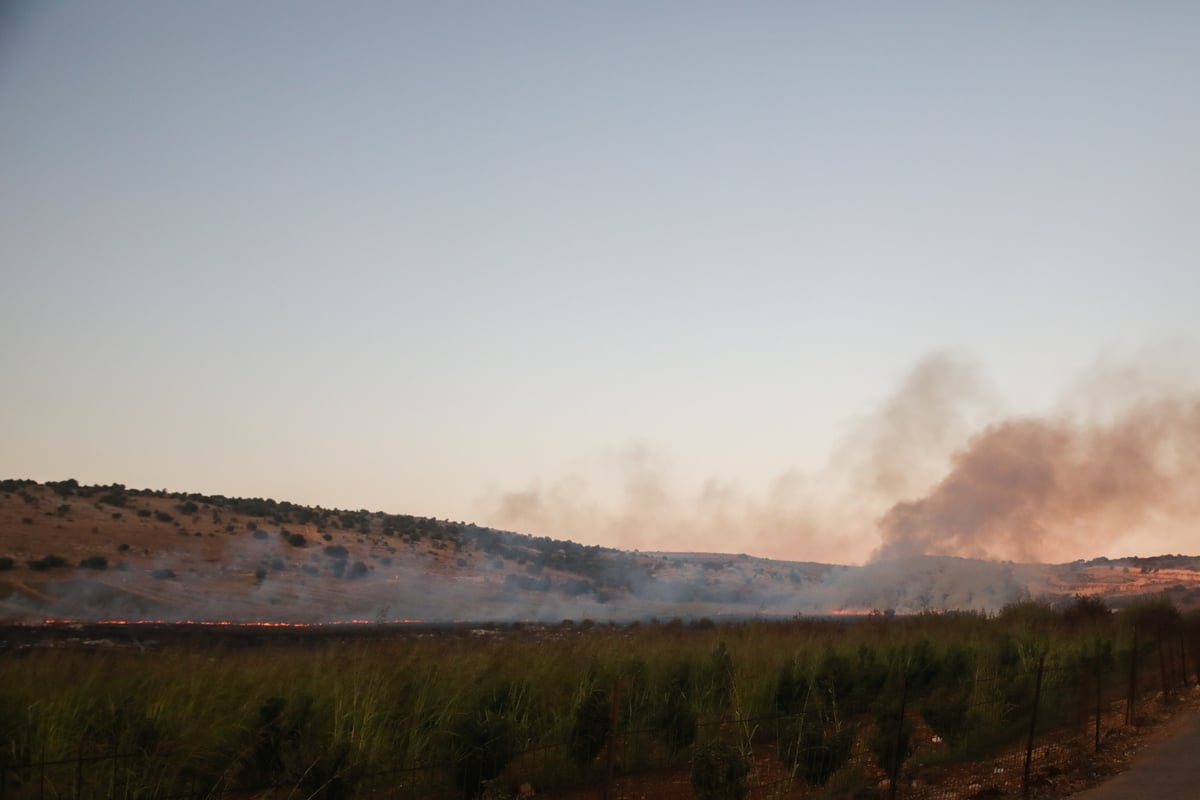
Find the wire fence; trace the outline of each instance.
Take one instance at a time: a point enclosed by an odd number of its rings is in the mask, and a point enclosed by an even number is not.
[[[87,752],[82,742],[74,756],[12,764],[0,758],[0,798],[16,800],[146,798],[161,800],[211,800],[217,798],[394,798],[398,800],[461,800],[541,797],[565,800],[732,799],[867,797],[942,800],[994,795],[1027,796],[1040,784],[1078,768],[1129,727],[1140,724],[1147,703],[1167,702],[1189,679],[1185,649],[1160,641],[1133,645],[1129,652],[1103,655],[1068,666],[1048,666],[1043,658],[1030,668],[979,674],[956,684],[926,685],[918,675],[903,674],[870,697],[840,697],[829,687],[808,688],[798,711],[762,716],[743,716],[732,710],[700,720],[683,713],[652,727],[622,727],[622,683],[615,683],[603,701],[608,717],[590,748],[575,740],[531,746],[485,738],[438,762],[365,772],[326,757],[286,774],[280,764],[256,777],[232,772],[156,775],[153,762],[173,754],[159,750]]]

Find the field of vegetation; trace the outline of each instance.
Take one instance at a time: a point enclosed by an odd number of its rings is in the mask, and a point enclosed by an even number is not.
[[[11,638],[0,655],[0,795],[7,797],[413,797],[571,797],[612,777],[675,775],[679,796],[706,798],[761,796],[875,797],[883,788],[908,797],[961,765],[1024,748],[1031,733],[1068,728],[1090,740],[1096,712],[1185,683],[1200,657],[1200,615],[1182,615],[1166,602],[1147,602],[1112,615],[1102,602],[1082,598],[1062,612],[1033,602],[1010,606],[997,615],[941,614],[730,624],[666,622],[619,626],[576,622],[547,627],[512,626],[371,638],[318,637],[308,642],[238,646],[215,635],[134,645],[101,641],[15,646]],[[1123,713],[1135,723],[1136,707]]]

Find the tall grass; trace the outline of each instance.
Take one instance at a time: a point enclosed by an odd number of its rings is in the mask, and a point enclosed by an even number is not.
[[[843,760],[849,721],[887,720],[903,682],[914,710],[945,736],[952,752],[968,755],[1019,733],[1031,667],[1045,659],[1046,724],[1068,721],[1079,708],[1089,669],[1103,667],[1110,679],[1131,658],[1133,613],[1097,616],[1081,625],[1034,603],[989,618],[971,613],[837,621],[805,620],[714,625],[678,623],[489,631],[487,635],[401,636],[395,639],[233,648],[217,640],[137,649],[38,648],[0,656],[0,759],[10,797],[33,796],[32,776],[15,768],[23,763],[114,754],[128,755],[108,779],[121,796],[144,797],[190,791],[252,790],[281,785],[305,788],[304,796],[349,796],[363,776],[441,764],[438,792],[472,798],[485,780],[533,781],[542,789],[595,779],[608,730],[608,700],[616,690],[619,729],[646,732],[621,768],[686,765],[691,748],[718,738],[736,740],[744,747],[775,740],[790,769],[815,784],[825,782]],[[1143,680],[1157,676],[1157,656],[1145,634],[1140,641]],[[802,749],[814,745],[839,755],[839,762],[818,763]],[[807,716],[789,728],[761,722],[783,714]],[[1119,695],[1121,681],[1108,680],[1107,697]],[[545,747],[537,761],[516,755]]]

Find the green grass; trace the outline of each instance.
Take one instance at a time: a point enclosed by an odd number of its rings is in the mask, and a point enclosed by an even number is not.
[[[235,648],[216,640],[138,649],[37,648],[4,656],[0,700],[0,765],[125,753],[118,770],[98,768],[118,796],[144,797],[188,791],[255,790],[278,784],[303,789],[296,796],[352,796],[356,781],[370,774],[437,764],[428,795],[472,797],[477,780],[495,775],[506,785],[529,781],[542,790],[596,779],[600,764],[580,763],[572,739],[606,724],[585,705],[618,689],[619,726],[640,744],[624,754],[622,769],[687,768],[692,748],[730,739],[743,748],[773,748],[778,728],[764,719],[820,708],[822,726],[856,726],[865,742],[907,685],[909,715],[918,715],[925,697],[940,703],[943,713],[930,721],[947,731],[965,731],[944,757],[979,757],[1022,736],[1032,689],[1031,667],[1045,657],[1041,728],[1076,721],[1087,696],[1082,690],[1099,643],[1105,643],[1106,697],[1120,696],[1132,637],[1114,618],[1101,619],[1083,631],[1068,629],[1057,616],[1018,610],[1006,616],[926,615],[912,618],[698,625],[680,623],[497,630],[486,636],[460,634]],[[13,798],[34,797],[38,788],[10,769],[5,790]],[[1157,654],[1142,645],[1142,680],[1157,679]],[[508,756],[506,763],[489,764],[493,755]]]

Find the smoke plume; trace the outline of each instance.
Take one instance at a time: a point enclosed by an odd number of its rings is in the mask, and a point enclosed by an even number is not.
[[[824,469],[808,472],[786,466],[763,487],[748,487],[739,481],[713,476],[690,488],[674,481],[668,459],[645,444],[632,445],[587,465],[584,472],[481,499],[478,517],[488,524],[556,538],[648,551],[745,553],[792,559],[847,562],[863,560],[876,543],[874,522],[896,499],[921,491],[944,473],[951,454],[985,416],[994,416],[992,394],[969,361],[946,353],[934,353],[917,363],[875,410],[854,420]]]
[[[1200,391],[1180,365],[1196,362],[1176,349],[1143,351],[1131,359],[1102,361],[1065,388],[1055,414],[1004,417],[1001,401],[971,361],[949,353],[935,353],[917,363],[871,413],[854,418],[824,469],[806,472],[788,466],[762,488],[715,476],[689,488],[674,480],[668,459],[642,444],[567,477],[483,498],[478,516],[488,524],[556,538],[648,551],[745,553],[786,559],[849,563],[934,555],[1030,562],[1127,555],[1152,555],[1195,550],[1195,520],[1200,514]]]
[[[1154,533],[1184,525],[1200,508],[1200,399],[1193,396],[1143,402],[1106,420],[1083,422],[1066,417],[1013,419],[988,426],[955,455],[949,471],[924,498],[896,503],[880,519],[881,546],[874,552],[874,559],[891,559],[924,554],[1036,561],[1057,558],[1084,545],[1094,554],[1121,537],[1142,531]]]

